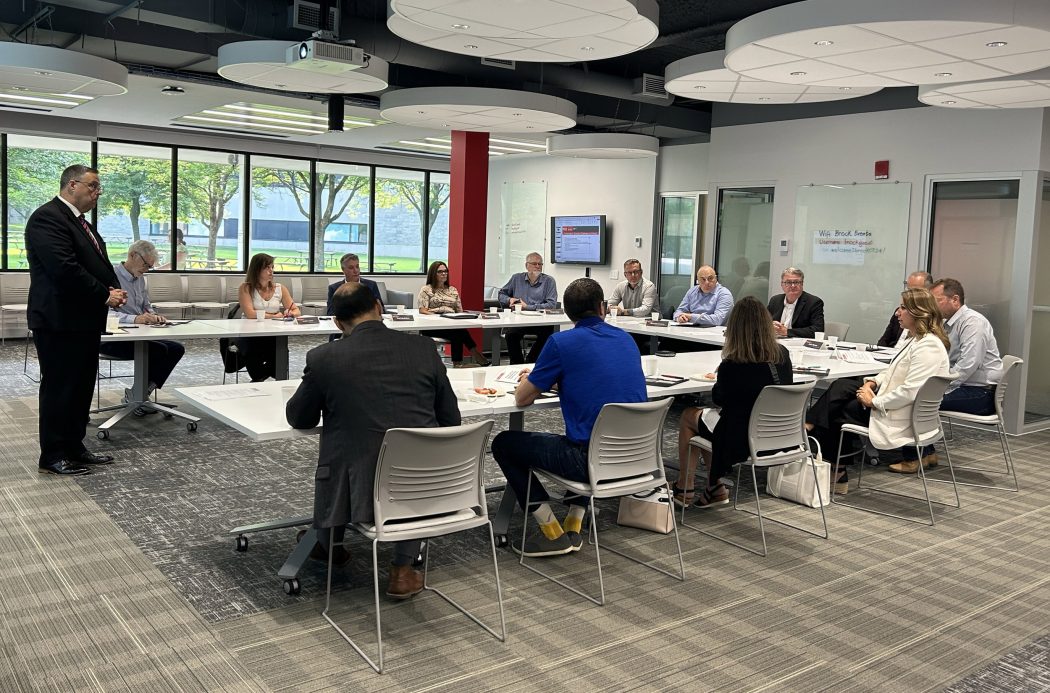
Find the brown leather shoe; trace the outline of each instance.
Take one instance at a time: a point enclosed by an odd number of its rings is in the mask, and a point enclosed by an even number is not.
[[[916,474],[918,471],[918,461],[913,460],[889,465],[888,470],[893,473],[910,474]],[[936,453],[932,453],[922,458],[923,469],[928,469],[937,466],[938,462]]]
[[[401,600],[410,598],[422,591],[423,587],[423,573],[410,566],[400,566],[390,565],[388,588],[386,594],[390,597]]]
[[[930,454],[923,457],[922,462],[925,468],[930,468],[938,466],[938,457],[936,452]]]

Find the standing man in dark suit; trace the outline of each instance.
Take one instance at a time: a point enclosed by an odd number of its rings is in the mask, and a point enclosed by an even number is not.
[[[27,221],[25,235],[31,281],[28,303],[28,326],[32,331],[40,365],[39,412],[40,472],[64,475],[84,474],[90,472],[84,465],[109,464],[113,457],[89,452],[83,444],[98,365],[100,337],[105,328],[108,308],[116,308],[124,304],[126,298],[108,258],[104,241],[91,227],[84,214],[94,208],[102,191],[97,169],[75,164],[65,169],[61,175],[59,195],[36,210]]]
[[[390,330],[383,325],[381,303],[361,284],[349,283],[337,290],[330,306],[337,326],[342,330],[344,338],[312,349],[307,355],[303,380],[285,408],[289,425],[301,429],[315,428],[323,415],[318,466],[315,475],[314,527],[321,529],[321,545],[311,556],[328,559],[329,528],[334,528],[334,541],[340,545],[347,522],[372,522],[375,471],[381,445],[387,429],[398,427],[434,427],[460,425],[461,419],[456,399],[445,370],[429,338]],[[411,566],[422,546],[417,540],[395,543],[387,594],[396,599],[409,598],[423,589],[423,575]],[[339,545],[332,550],[333,563],[344,564],[350,557]]]
[[[816,333],[825,331],[823,301],[818,297],[803,291],[804,273],[799,268],[789,267],[781,273],[781,286],[784,292],[769,299],[768,310],[773,319],[775,332],[778,337],[801,337],[812,338]]]

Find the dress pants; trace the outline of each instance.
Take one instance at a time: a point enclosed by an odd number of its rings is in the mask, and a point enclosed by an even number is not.
[[[535,475],[530,472],[530,467],[546,470],[573,481],[586,482],[588,478],[588,445],[574,443],[564,436],[544,432],[504,431],[497,435],[492,441],[492,454],[507,480],[508,486],[514,491],[519,505],[524,509],[529,481],[532,477],[529,511],[533,511],[551,499]],[[588,497],[570,496],[564,500],[569,505],[588,505]]]
[[[940,409],[944,411],[951,411],[979,415],[995,415],[994,392],[995,387],[969,386],[964,385],[944,394]]]
[[[423,550],[423,543],[420,539],[407,541],[393,542],[393,549],[392,564],[396,566],[403,566],[412,565]],[[328,542],[331,530],[327,528],[318,528],[318,543],[326,553],[330,547]],[[334,527],[334,541],[338,545],[343,543],[345,536],[345,526]]]
[[[811,434],[819,442],[824,459],[834,464],[837,454],[842,425],[849,423],[866,426],[870,423],[871,410],[860,404],[855,395],[857,389],[863,385],[863,379],[855,378],[843,378],[835,381],[810,409],[807,413],[806,422],[815,425]],[[914,445],[904,445],[898,449],[905,461],[914,461],[919,458]],[[857,441],[856,436],[850,436],[844,443],[843,455],[854,452],[851,441]],[[926,446],[922,452],[923,456],[931,454],[934,450],[932,446]],[[852,462],[851,458],[843,463],[848,464]]]
[[[158,388],[162,388],[168,377],[185,353],[185,347],[180,343],[168,340],[152,340],[147,343],[149,364],[147,376],[147,383],[153,383]],[[134,344],[127,342],[103,343],[99,348],[100,353],[119,359],[131,360],[134,356]]]
[[[276,337],[253,337],[249,338],[241,338],[237,343],[242,350],[242,358],[250,377],[253,382],[263,381],[270,377],[276,377],[276,355],[277,341]]]
[[[83,441],[86,431],[97,372],[101,333],[97,331],[60,331],[35,327],[33,334],[41,375],[39,387],[39,423],[40,465],[44,466],[65,458],[74,459],[86,450]]]
[[[547,340],[554,331],[554,326],[538,326],[536,327],[522,327],[506,328],[503,333],[507,343],[509,364],[535,363]],[[522,340],[525,335],[534,335],[536,339],[527,356],[522,351]]]
[[[427,336],[444,338],[450,342],[451,354],[451,359],[453,363],[461,363],[463,360],[463,353],[464,345],[468,350],[472,350],[476,347],[476,343],[472,338],[467,329],[445,329],[441,330],[429,330],[424,333]]]

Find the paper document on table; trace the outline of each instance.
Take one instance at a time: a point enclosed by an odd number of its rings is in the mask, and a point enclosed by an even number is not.
[[[518,385],[520,374],[523,369],[521,366],[511,366],[511,367],[500,370],[495,377],[496,382],[504,383],[514,385]]]
[[[246,388],[234,388],[220,387],[212,390],[205,391],[201,393],[202,399],[213,401],[221,401],[251,397],[265,396],[270,394],[263,389],[254,387]]]
[[[855,351],[845,351],[838,354],[839,358],[847,363],[862,365],[875,363],[874,357],[870,352],[853,350]]]

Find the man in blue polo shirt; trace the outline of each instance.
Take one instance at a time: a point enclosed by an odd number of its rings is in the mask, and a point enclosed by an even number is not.
[[[548,340],[531,372],[523,371],[515,395],[517,407],[530,406],[541,392],[557,386],[566,430],[565,436],[542,432],[504,431],[493,440],[492,451],[520,505],[524,506],[531,467],[547,470],[572,480],[585,481],[588,477],[588,447],[592,429],[602,407],[607,403],[630,403],[646,401],[646,388],[637,347],[629,334],[604,322],[602,288],[592,278],[574,280],[565,291],[563,303],[567,316],[574,322],[574,329],[553,334]],[[526,540],[524,547],[514,546],[516,550],[530,557],[553,556],[576,551],[582,546],[581,527],[588,501],[585,497],[567,500],[570,508],[563,525],[559,523],[549,504],[549,496],[537,479],[532,477],[530,508],[541,530]]]

